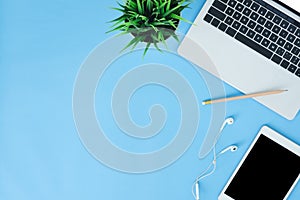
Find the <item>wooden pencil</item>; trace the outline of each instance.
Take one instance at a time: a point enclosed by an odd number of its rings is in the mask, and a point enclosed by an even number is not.
[[[288,91],[289,90],[274,90],[272,91],[261,92],[250,94],[242,95],[233,97],[225,98],[216,99],[204,101],[203,100],[202,105],[207,105],[211,104],[224,102],[238,100],[250,98],[264,96],[276,94],[280,94],[280,93]]]

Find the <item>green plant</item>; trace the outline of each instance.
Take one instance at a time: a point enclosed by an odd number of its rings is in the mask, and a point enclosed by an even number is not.
[[[121,34],[131,34],[135,37],[124,47],[123,51],[131,46],[132,51],[136,47],[138,43],[143,42],[147,43],[144,51],[144,55],[146,54],[151,44],[153,44],[157,50],[161,51],[162,50],[158,47],[158,43],[162,43],[166,45],[166,41],[169,37],[173,37],[178,41],[178,37],[175,32],[180,21],[192,23],[180,16],[181,12],[190,5],[190,0],[126,0],[124,4],[118,3],[119,7],[114,9],[123,12],[121,16],[109,22],[113,23],[112,29],[107,32],[117,31],[121,31]]]

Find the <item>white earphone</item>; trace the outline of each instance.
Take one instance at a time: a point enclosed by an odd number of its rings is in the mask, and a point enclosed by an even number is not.
[[[236,145],[232,145],[228,147],[223,150],[219,153],[219,155],[223,154],[228,151],[231,150],[229,151],[233,152],[237,151],[238,147]]]
[[[234,152],[238,150],[238,146],[234,145],[231,145],[225,148],[221,151],[218,153],[216,153],[216,149],[215,147],[220,134],[226,126],[226,125],[230,125],[234,123],[234,119],[232,117],[228,117],[223,123],[219,131],[218,137],[217,137],[213,147],[213,154],[214,158],[212,162],[205,171],[200,174],[196,179],[193,185],[192,192],[196,200],[198,200],[200,199],[199,188],[199,181],[204,178],[214,173],[215,169],[216,169],[217,159],[219,156],[227,152],[228,151]],[[210,170],[213,165],[213,169],[209,172],[208,171]],[[195,189],[195,194],[194,192]]]
[[[232,117],[230,117],[226,119],[225,120],[222,125],[220,129],[220,131],[221,133],[227,124],[229,125],[232,125],[234,122],[234,118]]]

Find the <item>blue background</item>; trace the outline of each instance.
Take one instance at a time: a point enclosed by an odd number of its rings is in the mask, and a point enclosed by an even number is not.
[[[162,170],[152,173],[137,175],[123,173],[110,169],[93,158],[86,150],[79,139],[73,119],[72,108],[72,95],[74,83],[81,64],[95,46],[114,35],[115,33],[105,34],[110,26],[107,22],[117,17],[119,13],[110,9],[117,2],[109,0],[90,0],[86,1],[72,0],[54,0],[50,1],[30,0],[25,1],[17,0],[0,0],[0,185],[0,199],[6,200],[71,199],[104,199],[108,200],[119,199],[144,200],[165,199],[193,199],[191,192],[191,187],[194,180],[211,161],[211,155],[200,161],[197,156],[203,137],[203,132],[201,128],[207,126],[205,118],[210,116],[210,108],[200,107],[200,111],[203,124],[199,124],[199,132],[192,145],[188,150],[177,162]],[[288,121],[251,99],[241,101],[227,102],[226,115],[235,117],[237,123],[225,129],[217,148],[219,149],[233,143],[239,145],[239,150],[233,154],[228,153],[219,158],[216,173],[201,181],[201,198],[209,200],[217,199],[217,197],[258,131],[262,125],[266,124],[279,131],[298,144],[300,144],[300,118],[299,114],[293,121]],[[191,9],[186,10],[181,14],[192,22],[203,5],[204,0],[195,0],[191,5]],[[192,86],[200,91],[207,91],[200,77],[194,76],[194,70],[190,69],[184,72],[186,77],[190,77]],[[298,183],[289,199],[299,199],[300,193],[300,184]],[[226,95],[236,95],[240,93],[233,88],[225,85]],[[161,88],[155,91],[155,87],[146,89],[140,93],[162,93]],[[190,25],[181,22],[178,29],[183,32],[187,31]],[[172,95],[162,95],[163,103],[169,101],[164,98],[168,98],[175,102]],[[143,100],[139,94],[133,100],[138,102]],[[200,98],[207,98],[204,92],[196,95]],[[171,119],[171,123],[175,123],[174,128],[178,127],[176,119]],[[139,112],[135,118],[141,125],[144,120],[139,121]],[[142,107],[153,102],[136,104]],[[131,104],[133,112],[135,104]],[[174,109],[179,108],[174,104]]]

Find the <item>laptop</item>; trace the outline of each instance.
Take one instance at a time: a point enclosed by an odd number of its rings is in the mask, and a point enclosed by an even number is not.
[[[300,13],[300,1],[296,0],[207,0],[194,22],[178,49],[178,54],[223,80],[230,85],[247,94],[266,91],[283,89],[289,91],[279,94],[253,98],[262,104],[285,118],[290,120],[294,119],[300,108]],[[217,70],[204,64],[202,57],[200,52],[205,52],[215,64]]]

